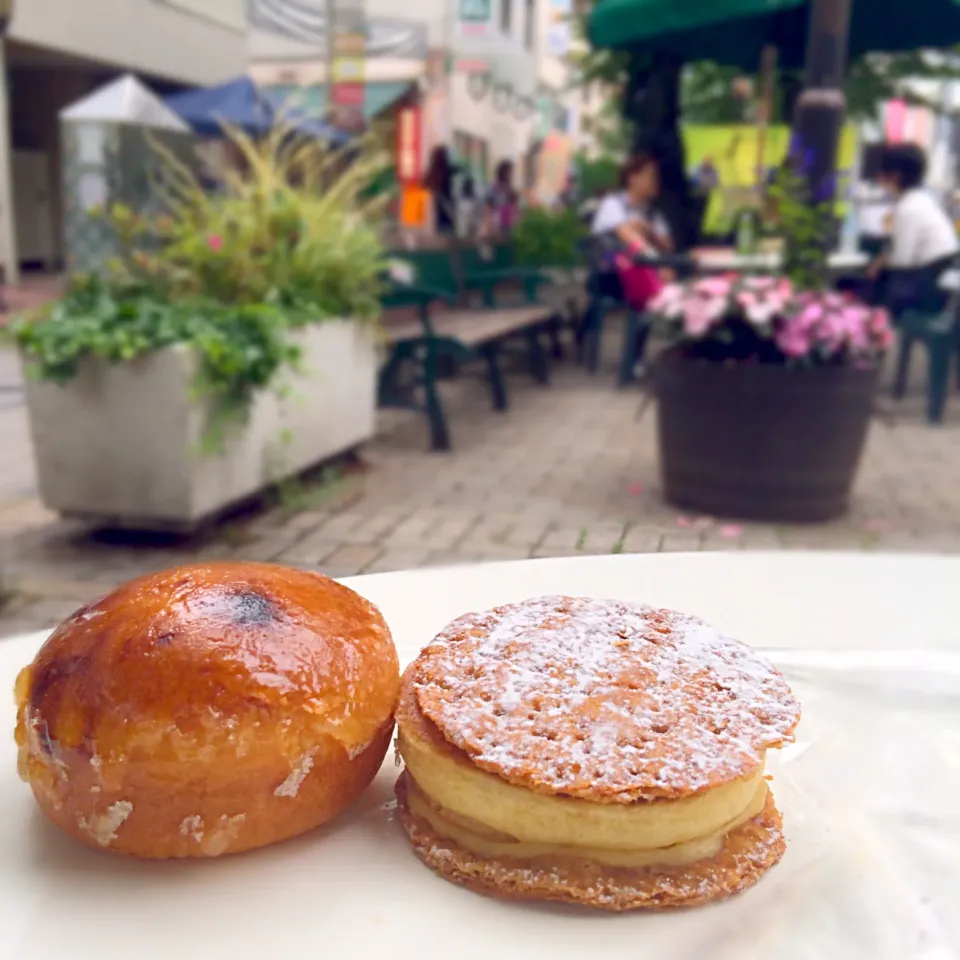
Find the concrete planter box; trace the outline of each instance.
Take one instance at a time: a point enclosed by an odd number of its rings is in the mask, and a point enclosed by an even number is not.
[[[210,418],[210,403],[196,397],[193,385],[201,361],[187,346],[175,346],[116,365],[91,357],[66,386],[28,379],[26,392],[41,498],[50,509],[104,525],[142,530],[188,530],[280,481],[359,445],[374,436],[377,350],[375,331],[349,321],[331,321],[292,333],[302,349],[302,372],[283,371],[279,381],[290,388],[282,398],[269,388],[255,393],[248,424],[231,429],[219,453],[202,452],[202,440]]]

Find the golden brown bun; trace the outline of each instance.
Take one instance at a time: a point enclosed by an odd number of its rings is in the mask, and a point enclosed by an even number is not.
[[[637,868],[606,867],[580,859],[492,860],[478,856],[435,831],[426,820],[412,813],[407,804],[407,774],[402,774],[396,785],[399,819],[412,842],[416,855],[439,876],[482,894],[510,900],[548,900],[614,911],[691,907],[722,899],[747,889],[782,858],[785,850],[781,817],[770,795],[761,814],[728,834],[722,850],[715,857],[685,866]]]
[[[50,638],[17,680],[19,767],[43,811],[67,833],[89,845],[146,858],[218,856],[248,850],[292,837],[326,822],[352,803],[376,775],[389,744],[399,686],[398,660],[389,630],[377,608],[353,591],[319,574],[265,564],[219,563],[185,567],[137,579],[73,615]]]

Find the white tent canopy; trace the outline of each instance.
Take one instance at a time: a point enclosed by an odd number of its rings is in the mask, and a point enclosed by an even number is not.
[[[190,128],[154,94],[132,74],[127,74],[96,91],[61,111],[60,120],[67,123],[87,123],[92,122],[129,124],[154,129],[188,133]]]

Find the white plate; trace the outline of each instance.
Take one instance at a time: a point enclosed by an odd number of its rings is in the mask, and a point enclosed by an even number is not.
[[[960,653],[960,561],[952,559],[783,554],[720,554],[623,557],[550,561],[375,576],[349,582],[381,607],[394,631],[404,663],[443,625],[461,612],[543,593],[613,596],[672,606],[699,614],[731,634],[772,651],[805,705],[798,741],[773,764],[775,794],[784,814],[790,844],[786,857],[754,890],[720,905],[679,913],[614,915],[489,900],[437,879],[414,858],[388,807],[396,771],[391,758],[357,808],[326,829],[265,851],[211,862],[143,863],[88,850],[62,835],[40,817],[28,788],[16,777],[13,736],[0,738],[0,958],[39,960],[151,960],[320,958],[418,960],[517,960],[654,957],[658,960],[940,960],[960,956]],[[41,636],[0,641],[0,687],[10,691],[18,668],[33,657]],[[8,693],[0,726],[12,733],[15,716]]]

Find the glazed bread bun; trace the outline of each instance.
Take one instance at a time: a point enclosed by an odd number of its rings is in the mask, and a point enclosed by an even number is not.
[[[293,837],[328,821],[352,803],[373,779],[389,747],[399,686],[398,659],[389,630],[377,608],[345,586],[316,573],[256,563],[215,563],[180,568],[133,580],[97,602],[78,611],[53,634],[16,680],[18,768],[45,814],[71,836],[93,847],[145,858],[212,857],[249,850]]]

